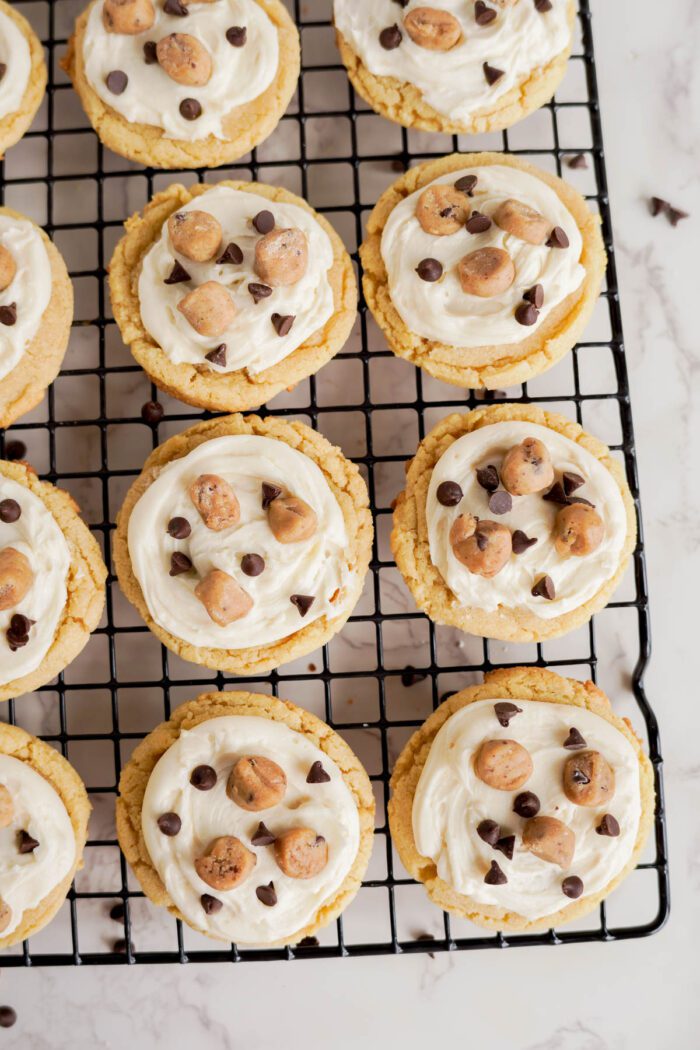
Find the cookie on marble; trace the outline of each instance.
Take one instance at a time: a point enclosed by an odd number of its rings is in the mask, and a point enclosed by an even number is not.
[[[10,3],[0,0],[0,158],[12,146],[18,142],[29,128],[44,97],[47,80],[47,74],[42,44],[28,22]]]
[[[579,193],[562,180],[512,155],[496,153],[456,154],[416,166],[396,181],[379,199],[369,219],[361,254],[365,298],[392,351],[440,380],[465,388],[497,388],[523,382],[545,371],[562,358],[579,340],[598,299],[607,261],[598,216],[594,216]]]
[[[81,867],[91,806],[83,782],[68,761],[52,747],[17,726],[0,723],[0,949],[12,946],[35,934],[49,923],[64,902],[76,871]]]
[[[215,411],[239,411],[256,407],[315,372],[341,349],[350,334],[356,316],[357,290],[352,263],[337,232],[302,199],[284,189],[256,183],[223,181],[215,185],[173,186],[155,196],[142,213],[132,216],[110,262],[110,288],[113,312],[123,339],[151,379],[164,391],[193,405]]]
[[[79,515],[77,506],[69,494],[50,484],[39,480],[26,463],[0,461],[0,702],[30,692],[49,682],[81,652],[99,622],[104,604],[107,571],[97,542]]]
[[[335,919],[358,892],[372,850],[375,803],[370,781],[360,762],[339,734],[309,712],[272,696],[235,691],[205,694],[181,706],[137,746],[120,779],[116,816],[119,844],[148,898],[202,933],[219,940],[266,947],[297,943]]]
[[[574,921],[594,910],[636,865],[652,825],[655,801],[652,766],[629,722],[614,715],[607,697],[591,682],[579,682],[540,668],[499,669],[486,675],[483,684],[463,689],[445,701],[409,740],[392,771],[389,821],[393,842],[408,873],[423,884],[431,900],[440,907],[488,929],[533,932]]]
[[[506,129],[550,101],[565,74],[571,49],[575,14],[574,0],[545,0],[544,4],[530,0],[478,0],[443,0],[438,8],[409,0],[351,0],[333,0],[337,45],[354,89],[379,114],[408,128],[452,134],[478,134]]]
[[[637,532],[635,508],[623,470],[605,445],[566,417],[524,404],[502,404],[444,418],[425,438],[407,467],[406,487],[396,501],[391,543],[396,562],[417,604],[435,623],[453,626],[474,635],[516,642],[544,641],[577,629],[607,604],[622,577],[635,546]]]
[[[159,168],[215,167],[237,161],[270,135],[284,113],[295,91],[300,69],[300,49],[297,28],[280,0],[94,0],[77,20],[62,66],[70,77],[90,121],[104,145],[128,159]]]
[[[261,674],[317,649],[342,628],[360,597],[370,558],[373,532],[366,487],[356,466],[319,434],[300,422],[236,415],[200,423],[158,447],[146,461],[142,473],[129,490],[118,516],[114,547],[115,566],[122,590],[160,641],[185,660],[237,675]]]
[[[45,233],[28,218],[3,206],[0,210],[0,426],[7,427],[38,404],[59,372],[69,341],[73,316],[73,289],[63,258]]]

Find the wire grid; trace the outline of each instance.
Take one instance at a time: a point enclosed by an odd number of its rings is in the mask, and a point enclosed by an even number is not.
[[[84,864],[64,908],[47,930],[2,956],[3,965],[52,965],[283,959],[392,954],[623,939],[651,934],[663,926],[669,911],[669,892],[658,725],[644,693],[643,677],[650,653],[648,599],[642,538],[623,589],[597,620],[561,642],[519,647],[470,637],[433,625],[416,612],[394,568],[387,542],[393,497],[401,486],[403,464],[438,418],[506,395],[459,391],[431,380],[388,352],[362,301],[356,331],[342,354],[294,392],[275,399],[266,411],[302,418],[339,443],[362,466],[376,517],[377,535],[365,596],[343,632],[320,653],[259,679],[238,680],[184,663],[164,649],[124,604],[113,575],[109,576],[105,618],[82,656],[52,684],[8,706],[7,715],[61,748],[85,778],[95,809]],[[240,177],[287,184],[327,215],[342,233],[356,261],[365,218],[380,191],[411,163],[458,149],[502,149],[527,156],[578,184],[594,209],[600,210],[610,260],[605,288],[588,339],[546,376],[508,391],[509,400],[549,404],[593,430],[623,459],[637,509],[639,499],[632,420],[617,288],[588,0],[580,0],[578,40],[558,99],[510,131],[472,139],[407,132],[375,116],[352,92],[333,45],[329,0],[287,0],[302,34],[304,62],[297,99],[271,139],[234,168],[164,173],[138,167],[102,149],[57,63],[82,0],[17,3],[44,39],[50,72],[47,100],[32,130],[2,163],[3,202],[24,209],[43,225],[67,257],[77,296],[73,338],[64,369],[42,406],[13,427],[10,438],[23,440],[40,475],[75,494],[110,563],[110,540],[120,500],[150,448],[203,415],[156,392],[122,346],[109,312],[105,269],[125,216],[170,181]],[[526,663],[600,681],[644,735],[655,770],[658,801],[653,840],[635,874],[595,913],[579,923],[538,935],[490,935],[438,911],[408,877],[392,850],[386,819],[389,773],[399,748],[446,694],[479,678],[484,670]],[[377,795],[376,844],[367,880],[344,917],[309,944],[287,949],[237,950],[196,935],[145,900],[118,849],[111,815],[121,766],[137,742],[178,703],[203,691],[238,685],[297,700],[320,714],[351,743],[367,766]],[[167,411],[160,426],[143,423],[139,409],[148,398],[160,399]],[[565,158],[580,152],[587,158],[588,172],[568,170]],[[114,923],[108,912],[121,902],[123,915]],[[636,886],[643,878],[646,894],[640,909]],[[592,360],[605,366],[590,382]],[[364,130],[371,124],[375,137],[367,147]]]

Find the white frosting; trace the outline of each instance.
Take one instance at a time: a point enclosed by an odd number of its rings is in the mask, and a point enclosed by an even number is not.
[[[560,249],[530,244],[500,229],[494,222],[486,233],[472,235],[462,228],[454,234],[439,237],[425,232],[416,218],[416,204],[425,187],[402,200],[391,212],[382,235],[381,252],[386,267],[391,300],[408,328],[419,336],[460,347],[516,344],[531,335],[557,305],[578,288],[586,274],[581,264],[582,237],[576,221],[554,190],[538,177],[517,168],[503,165],[466,168],[443,175],[430,184],[452,184],[465,175],[478,176],[473,197],[464,197],[472,209],[490,217],[504,200],[513,198],[536,209],[555,226],[560,226],[568,236],[569,248]],[[488,299],[463,292],[456,269],[459,261],[470,252],[486,247],[502,248],[512,257],[516,273],[514,283],[504,292]],[[526,291],[538,283],[544,287],[544,304],[535,325],[526,327],[517,322],[514,314]],[[440,281],[433,283],[422,280],[415,271],[419,261],[435,257],[445,270]]]
[[[280,440],[250,435],[225,436],[204,442],[185,457],[169,462],[133,508],[127,535],[132,566],[150,613],[157,625],[192,645],[237,650],[268,645],[293,634],[322,616],[337,617],[346,605],[352,572],[347,561],[348,538],[342,511],[321,470],[312,460]],[[276,484],[307,502],[317,514],[317,530],[309,540],[282,545],[273,535],[261,504],[261,482]],[[234,577],[255,602],[252,609],[241,619],[224,628],[213,622],[194,592],[197,581],[215,567]],[[192,482],[203,473],[219,475],[232,485],[240,504],[239,524],[216,533],[204,525],[187,492]],[[197,572],[169,577],[171,554],[178,549],[189,556]],[[264,558],[265,570],[258,577],[247,577],[239,567],[242,555],[255,552]],[[168,521],[177,515],[187,518],[193,531],[187,540],[175,540],[166,533]],[[303,619],[289,597],[295,594],[314,596],[315,601]]]
[[[227,716],[209,720],[182,734],[157,763],[149,779],[142,807],[142,828],[149,855],[175,904],[192,924],[215,937],[244,944],[264,944],[281,940],[300,930],[313,919],[324,902],[334,895],[352,867],[359,845],[359,817],[355,801],[336,764],[303,735],[276,721],[254,716]],[[250,841],[261,820],[273,834],[295,827],[309,827],[325,838],[328,845],[328,863],[318,875],[304,880],[287,877],[277,865],[272,846],[253,847]],[[247,812],[228,798],[226,791],[227,778],[236,760],[247,755],[260,755],[280,764],[287,777],[287,790],[281,803],[259,812]],[[246,880],[231,891],[221,892],[213,889],[196,874],[193,861],[219,836],[235,836],[257,855],[256,865]],[[218,774],[215,788],[202,792],[188,783],[193,769],[200,764],[211,765]],[[168,837],[158,829],[157,818],[167,812],[177,813],[183,824],[177,836]],[[331,780],[325,784],[306,784],[307,774],[315,761],[320,761]],[[278,899],[276,906],[265,906],[256,897],[256,888],[272,882]],[[205,892],[223,902],[224,906],[217,914],[206,915],[199,900]]]
[[[253,0],[217,0],[213,2],[191,3],[185,17],[166,14],[160,0],[155,1],[156,19],[151,29],[135,35],[117,34],[106,31],[102,20],[103,4],[101,0],[91,7],[84,37],[83,52],[86,75],[91,87],[104,102],[131,123],[151,125],[163,130],[167,138],[196,142],[210,135],[226,139],[223,120],[237,108],[260,96],[274,80],[279,63],[279,47],[277,30],[261,6]],[[208,50],[212,59],[212,75],[206,86],[182,85],[171,79],[157,63],[145,64],[143,46],[148,41],[157,42],[172,33],[188,34],[197,38]],[[122,70],[129,78],[125,92],[116,96],[106,87],[106,77],[114,70]],[[202,114],[194,121],[187,120],[179,112],[180,103],[187,98],[195,98],[202,106]],[[230,27],[246,27],[247,41],[242,47],[232,46],[225,36]]]
[[[569,903],[560,886],[567,875],[579,876],[585,885],[582,899],[601,890],[626,866],[635,845],[641,813],[639,763],[631,743],[610,723],[590,711],[562,704],[518,700],[519,713],[505,729],[497,721],[493,706],[499,697],[466,705],[447,720],[434,739],[417,787],[412,812],[414,836],[419,853],[434,860],[440,877],[457,891],[484,905],[495,906],[533,920],[555,912]],[[581,732],[589,748],[600,752],[615,772],[615,796],[600,808],[579,806],[566,799],[561,782],[565,763],[572,753],[562,747],[572,725]],[[521,837],[525,820],[512,812],[514,797],[521,791],[534,791],[542,804],[538,815],[557,817],[576,834],[575,854],[569,871],[537,858],[523,847]],[[515,739],[530,752],[534,768],[531,777],[517,792],[503,791],[487,786],[474,774],[474,756],[483,742],[492,739]],[[511,862],[481,839],[475,829],[484,818],[497,821],[503,835],[516,835],[514,856]],[[611,813],[620,824],[620,837],[600,836],[595,829],[604,813]],[[483,878],[495,859],[509,881],[500,887],[486,884]]]
[[[0,898],[10,906],[12,913],[10,924],[2,931],[2,937],[11,934],[20,924],[24,912],[37,906],[63,879],[71,869],[75,859],[76,847],[74,832],[65,805],[53,786],[28,763],[5,754],[0,754],[0,784],[7,788],[13,800],[14,816],[10,825],[0,829]],[[20,831],[25,831],[40,844],[32,853],[19,854],[18,839]]]
[[[491,611],[499,607],[522,608],[545,620],[562,615],[587,602],[618,569],[627,531],[627,517],[621,493],[613,476],[599,460],[584,448],[554,430],[527,422],[511,421],[484,426],[458,439],[443,454],[433,470],[427,497],[427,517],[431,560],[461,605]],[[577,473],[586,479],[586,484],[574,493],[592,502],[603,521],[606,532],[600,546],[589,555],[564,557],[557,553],[552,539],[553,525],[560,506],[543,499],[541,494],[513,497],[513,509],[505,515],[496,516],[488,508],[488,493],[476,481],[476,469],[492,464],[499,470],[505,452],[528,437],[539,438],[549,450],[557,479],[563,471]],[[513,531],[520,530],[539,541],[520,555],[513,554],[500,572],[491,580],[472,573],[456,559],[449,541],[449,531],[456,517],[463,513],[501,522]],[[457,507],[444,507],[437,500],[437,486],[447,480],[458,482],[464,497]],[[556,595],[553,600],[532,596],[531,591],[538,579],[545,574],[553,579]]]
[[[0,11],[0,60],[7,68],[0,82],[0,120],[19,109],[28,86],[31,72],[31,56],[29,44],[25,35],[15,23],[4,11]]]
[[[10,252],[16,264],[16,272],[10,285],[0,293],[0,305],[17,304],[17,319],[14,325],[0,324],[0,379],[4,378],[18,363],[27,347],[38,331],[42,317],[51,299],[52,281],[50,261],[46,247],[39,230],[28,220],[0,213],[0,244]]]
[[[140,311],[144,326],[172,362],[202,365],[222,374],[244,369],[254,375],[276,364],[285,358],[327,322],[334,310],[333,292],[328,276],[334,260],[330,238],[311,213],[294,204],[268,201],[260,196],[228,187],[217,187],[187,204],[181,211],[203,210],[216,217],[223,229],[222,250],[231,242],[237,244],[244,256],[242,264],[195,263],[182,256],[176,257],[192,278],[192,284],[165,285],[164,280],[172,271],[175,256],[165,223],[160,237],[144,256],[139,282]],[[308,266],[302,278],[291,286],[274,288],[270,296],[255,303],[248,289],[250,283],[264,283],[254,270],[255,243],[262,237],[251,224],[252,218],[263,210],[272,211],[278,228],[296,227],[304,232],[308,243]],[[200,336],[176,307],[192,287],[213,279],[228,288],[236,308],[236,316],[227,330],[217,338]],[[270,320],[273,313],[295,316],[295,321],[288,335],[280,337]],[[226,345],[226,365],[222,368],[205,361],[205,355],[222,343]]]
[[[23,511],[15,523],[0,522],[0,550],[11,546],[27,557],[34,575],[33,583],[26,595],[17,606],[0,612],[0,685],[30,674],[40,665],[53,642],[57,627],[67,601],[67,579],[70,566],[70,551],[64,535],[54,518],[41,499],[22,485],[0,474],[0,500],[14,499]],[[6,633],[14,614],[21,614],[37,622],[30,628],[28,644],[12,652],[7,641]]]
[[[403,10],[394,0],[334,0],[334,16],[336,27],[369,71],[376,76],[391,76],[418,88],[429,105],[439,113],[457,122],[468,123],[475,113],[494,106],[500,98],[569,47],[571,35],[568,19],[568,0],[552,0],[552,10],[544,15],[536,11],[533,0],[519,0],[512,6],[499,11],[496,20],[486,27],[475,23],[473,0],[440,0],[439,8],[454,15],[461,24],[463,33],[460,43],[448,51],[432,51],[415,43],[403,27],[403,18],[412,8],[424,6],[423,0],[410,0]],[[393,50],[385,50],[378,40],[382,29],[398,24],[403,36],[400,46]],[[483,69],[485,61],[505,74],[492,86],[487,83]]]

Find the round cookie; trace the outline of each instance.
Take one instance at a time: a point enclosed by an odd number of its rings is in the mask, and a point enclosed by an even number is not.
[[[295,92],[300,67],[300,47],[297,29],[280,0],[207,0],[200,3],[163,5],[159,0],[127,5],[125,17],[115,0],[94,0],[77,20],[62,66],[73,82],[88,117],[104,145],[128,159],[159,168],[213,167],[234,162],[267,138],[276,127]]]
[[[336,42],[354,89],[377,113],[408,128],[451,134],[479,134],[506,129],[550,101],[564,76],[572,44],[575,9],[574,0],[553,0],[549,10],[540,12],[530,0],[509,4],[482,4],[481,18],[491,18],[481,25],[477,21],[478,7],[469,0],[443,0],[438,7],[427,7],[417,0],[399,3],[399,10],[393,0],[334,0]]]
[[[39,480],[30,466],[24,463],[0,461],[0,651],[0,701],[28,693],[49,682],[81,652],[100,620],[104,604],[107,571],[97,542],[79,515],[77,506],[69,494],[50,484]]]
[[[147,897],[199,931],[218,939],[271,946],[297,943],[335,919],[358,892],[372,850],[375,806],[371,785],[363,766],[340,736],[312,714],[288,702],[262,694],[229,692],[205,694],[181,706],[138,745],[121,775],[116,812],[118,838],[123,851]],[[243,876],[238,885],[228,887],[217,864],[201,864],[198,854],[213,855],[212,841],[235,840]],[[302,824],[325,834],[313,838],[312,853],[303,848],[290,851],[291,831]],[[246,764],[254,779],[245,779],[246,795],[235,792]],[[270,792],[272,766],[277,770],[279,791]],[[187,732],[187,753],[177,746]],[[249,750],[253,738],[257,753],[251,758]],[[175,864],[178,878],[168,870]]]
[[[29,23],[10,3],[0,0],[0,62],[4,71],[0,80],[0,158],[12,146],[18,142],[30,126],[43,99],[47,81],[47,73],[42,45]]]
[[[126,221],[126,233],[116,248],[110,264],[110,289],[113,312],[122,336],[138,362],[161,389],[191,404],[214,411],[246,410],[257,406],[316,371],[343,347],[356,317],[357,289],[351,261],[336,231],[302,199],[282,188],[227,180],[211,186],[201,184],[186,188],[176,184],[156,195],[143,211]],[[236,312],[218,335],[200,335],[176,307],[196,287],[213,280],[231,292]],[[175,215],[207,212],[208,206],[216,211],[223,238],[217,243],[219,231],[214,228],[212,247],[202,247],[200,254],[212,256],[201,262],[175,251],[169,229]],[[257,253],[291,226],[292,230],[304,226],[302,247],[308,254],[305,272],[291,284],[279,283],[290,278],[272,273]],[[149,309],[147,324],[142,313],[140,289],[151,299],[162,292],[169,310]],[[251,220],[265,213],[280,223],[265,234],[256,229]],[[164,286],[175,265],[194,279]],[[294,318],[289,329],[281,325],[286,317]],[[194,249],[178,242],[190,256]],[[277,252],[275,261],[284,260],[284,252]]]
[[[73,313],[73,288],[63,258],[45,233],[28,218],[9,208],[3,206],[0,210],[0,353],[0,426],[7,427],[38,404],[58,373],[69,342]]]
[[[0,948],[4,949],[22,941],[39,931],[51,920],[63,904],[76,872],[81,867],[91,807],[83,782],[68,761],[52,747],[17,726],[0,724],[0,912]]]
[[[652,825],[655,799],[652,767],[628,721],[614,716],[607,697],[591,682],[582,683],[540,668],[512,668],[486,673],[483,684],[463,689],[445,701],[409,740],[392,771],[389,821],[393,842],[408,873],[423,884],[432,902],[487,929],[533,932],[576,920],[595,909],[636,865]],[[520,740],[530,747],[533,771],[521,790],[488,785],[478,776],[479,746],[485,737]],[[590,754],[586,747],[598,749],[614,772],[612,792],[594,808],[569,801],[564,791],[564,769],[575,757]],[[455,805],[460,814],[445,831],[448,848],[442,849],[435,836]],[[450,795],[443,812],[438,801],[446,791]],[[431,856],[420,853],[417,841]]]
[[[356,467],[323,437],[302,423],[270,418],[231,416],[200,423],[165,442],[150,455],[118,514],[113,554],[121,589],[160,641],[186,660],[237,675],[261,674],[317,649],[341,629],[359,599],[370,558],[373,532],[366,487]]]
[[[418,606],[436,623],[449,625],[479,636],[519,642],[541,641],[562,635],[584,624],[606,605],[621,579],[635,545],[637,533],[635,507],[622,469],[604,445],[566,417],[527,405],[503,404],[447,417],[428,434],[407,466],[406,488],[397,498],[391,542],[395,560]],[[596,515],[603,519],[602,537],[593,551],[570,553],[557,548],[562,513],[591,502],[597,503]],[[504,467],[507,453],[533,437],[544,444],[548,467],[528,494],[512,494],[518,487],[511,476],[512,462]],[[509,533],[504,553],[499,546],[502,531]]]
[[[363,287],[367,302],[392,351],[440,380],[465,388],[498,388],[522,382],[550,368],[574,346],[586,326],[598,297],[607,262],[598,217],[593,215],[580,195],[562,180],[512,155],[496,153],[456,154],[413,167],[380,197],[369,219],[361,252]],[[462,263],[472,253],[495,247],[511,256],[514,273],[504,287],[475,292]],[[449,225],[431,235],[424,227],[438,230],[422,212],[435,204],[427,190],[434,182],[447,197],[442,208],[455,209]],[[528,229],[502,207],[511,196],[533,208],[546,221],[538,232],[531,222]],[[421,274],[425,262],[441,264],[438,273]],[[565,227],[569,234],[557,243],[558,233]]]

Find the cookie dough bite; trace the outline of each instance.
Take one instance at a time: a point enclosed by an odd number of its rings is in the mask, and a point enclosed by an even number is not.
[[[525,381],[553,366],[575,345],[587,324],[599,295],[607,261],[598,217],[591,212],[583,198],[566,182],[512,155],[495,153],[458,154],[423,163],[400,177],[380,198],[370,216],[361,253],[365,298],[392,351],[442,381],[466,388],[501,388]]]
[[[334,228],[302,199],[283,189],[255,183],[223,181],[215,185],[173,186],[155,196],[142,212],[130,218],[110,264],[110,288],[113,311],[124,341],[155,384],[170,394],[198,407],[221,411],[243,410],[256,407],[313,373],[340,350],[350,334],[356,317],[357,289],[352,262]]]
[[[150,456],[119,511],[114,547],[115,566],[122,590],[160,641],[186,660],[241,676],[264,673],[320,647],[342,628],[360,597],[370,558],[373,532],[366,487],[357,468],[324,438],[304,424],[273,418],[231,416],[201,423],[164,443]]]
[[[431,7],[416,0],[343,0],[333,0],[337,44],[355,91],[378,113],[408,128],[455,134],[478,134],[509,127],[549,101],[564,77],[572,43],[575,8],[574,0],[551,0],[541,3],[528,0],[504,3],[495,0],[441,0]]]
[[[516,668],[489,672],[482,684],[459,691],[442,704],[407,743],[392,772],[389,821],[393,842],[408,873],[423,884],[432,902],[483,927],[497,930],[534,932],[578,919],[595,909],[635,866],[650,831],[655,804],[652,767],[628,721],[615,717],[607,697],[591,682],[579,682],[540,668]],[[591,791],[585,798],[573,793],[572,789]],[[583,782],[590,775],[595,791]]]
[[[78,18],[62,64],[77,91],[89,119],[104,144],[118,154],[147,165],[162,168],[213,167],[238,160],[271,134],[285,111],[296,88],[300,65],[299,37],[294,22],[279,0],[94,0]]]
[[[44,232],[28,218],[3,206],[0,210],[0,426],[7,427],[38,404],[58,373],[69,342],[73,312],[73,289],[63,258]]]
[[[52,747],[18,727],[0,723],[0,948],[5,948],[18,943],[36,933],[52,919],[63,903],[76,871],[81,867],[91,806],[84,785],[73,767]]]
[[[47,72],[41,43],[28,22],[10,3],[0,0],[0,157],[4,156],[6,150],[19,141],[31,124],[44,96],[47,80]]]
[[[371,853],[374,829],[374,796],[366,772],[346,743],[321,720],[288,702],[262,694],[229,692],[206,694],[182,706],[139,744],[121,775],[116,817],[120,846],[147,896],[195,929],[215,939],[246,945],[271,947],[297,943],[335,919],[357,893]]]
[[[447,417],[428,434],[407,467],[406,487],[396,501],[391,542],[395,560],[418,606],[436,623],[454,626],[474,635],[518,642],[541,641],[562,635],[580,626],[608,603],[624,572],[636,542],[636,515],[624,472],[604,445],[566,417],[525,405],[504,404]]]
[[[106,571],[97,542],[79,516],[77,507],[68,494],[46,482],[39,481],[30,467],[20,462],[0,461],[0,702],[27,693],[49,682],[78,655],[99,623],[104,603]]]

